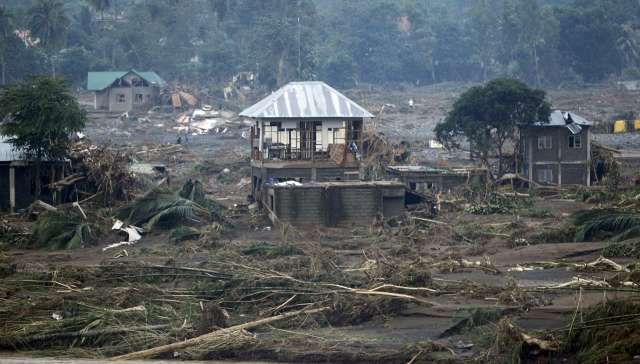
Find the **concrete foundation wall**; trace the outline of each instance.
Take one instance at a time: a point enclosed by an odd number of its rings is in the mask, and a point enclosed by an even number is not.
[[[109,108],[109,101],[108,92],[106,91],[95,91],[94,94],[94,107],[97,111],[98,109],[102,110],[108,110]]]
[[[273,210],[280,221],[290,223],[296,226],[303,226],[308,227],[322,225],[329,227],[339,227],[346,228],[370,225],[377,213],[382,213],[387,217],[398,215],[404,212],[404,185],[400,183],[390,183],[385,184],[371,183],[339,183],[308,185],[297,187],[267,186],[266,201],[267,206],[273,206]]]

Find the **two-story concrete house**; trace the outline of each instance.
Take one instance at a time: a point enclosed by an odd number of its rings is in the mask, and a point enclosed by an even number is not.
[[[572,113],[564,113],[557,110],[551,113],[549,124],[538,124],[529,137],[525,138],[522,146],[523,162],[520,166],[520,173],[525,177],[537,183],[574,184],[590,185],[590,173],[589,162],[591,158],[590,143],[590,128],[594,123]]]
[[[139,72],[135,70],[129,71],[105,72],[88,72],[87,90],[94,91],[94,109],[98,109],[118,112],[131,111],[136,108],[140,108],[151,101],[152,94],[156,92],[158,87],[166,85],[166,82],[154,72]]]
[[[251,119],[251,155],[253,194],[260,195],[262,182],[294,180],[301,183],[313,181],[322,182],[346,180],[352,172],[358,180],[362,142],[364,119],[374,117],[369,112],[323,82],[292,82],[238,114]]]

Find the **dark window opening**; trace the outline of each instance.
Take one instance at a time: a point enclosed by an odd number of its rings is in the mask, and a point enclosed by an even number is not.
[[[568,148],[581,148],[581,136],[579,135],[572,135],[568,136]]]

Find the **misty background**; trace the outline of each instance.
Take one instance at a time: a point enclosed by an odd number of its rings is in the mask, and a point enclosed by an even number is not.
[[[531,85],[549,88],[572,84],[607,82],[640,79],[640,2],[636,0],[455,0],[429,1],[338,0],[0,0],[0,60],[3,84],[21,80],[27,73],[67,75],[79,86],[86,87],[87,71],[125,70],[154,71],[166,80],[219,90],[228,85],[234,75],[243,71],[256,73],[259,86],[269,90],[292,81],[321,80],[337,88],[346,89],[365,84],[393,87],[409,84],[416,86],[447,82],[482,82],[495,77],[519,78]]]

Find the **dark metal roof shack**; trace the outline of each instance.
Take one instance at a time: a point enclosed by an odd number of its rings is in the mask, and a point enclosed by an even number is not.
[[[255,118],[342,118],[346,119],[363,118],[373,118],[373,115],[351,100],[326,84],[318,81],[310,81],[308,82],[293,82],[288,84],[259,102],[241,112],[240,116]]]

